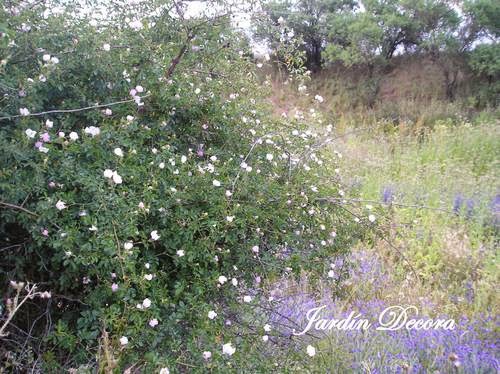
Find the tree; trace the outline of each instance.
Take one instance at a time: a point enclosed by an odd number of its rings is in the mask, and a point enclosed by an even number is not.
[[[348,65],[359,64],[370,64],[389,61],[401,46],[407,51],[411,51],[424,42],[429,34],[441,29],[450,27],[458,23],[458,16],[447,2],[439,0],[426,1],[422,0],[415,1],[401,0],[368,0],[361,3],[363,6],[361,10],[345,18],[343,23],[344,31],[339,43],[335,38],[342,31],[339,23],[334,21],[329,23],[331,43],[328,45],[329,59],[333,61],[339,60]]]
[[[263,9],[268,18],[259,22],[256,34],[261,40],[266,40],[272,48],[276,47],[279,43],[280,36],[272,33],[269,26],[275,26],[284,25],[283,33],[289,33],[300,40],[303,43],[301,49],[306,53],[306,65],[313,71],[318,71],[322,65],[322,54],[325,48],[327,40],[327,19],[334,15],[343,14],[353,9],[355,4],[354,0],[302,0],[298,1],[272,1],[264,4]]]

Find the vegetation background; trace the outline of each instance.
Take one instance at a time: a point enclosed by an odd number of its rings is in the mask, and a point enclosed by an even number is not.
[[[495,373],[499,371],[498,235],[500,220],[499,178],[500,4],[491,0],[383,0],[211,1],[15,1],[5,1],[0,8],[0,238],[2,299],[0,305],[0,372],[255,373],[331,372],[400,373]],[[353,310],[372,317],[389,305],[416,305],[422,318],[455,318],[456,330],[332,331],[293,336],[292,330],[305,325],[308,309],[326,304],[325,317],[345,316]]]

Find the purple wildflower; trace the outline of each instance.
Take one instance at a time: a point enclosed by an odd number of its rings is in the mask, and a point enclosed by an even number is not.
[[[476,204],[473,198],[468,198],[466,202],[466,214],[467,218],[471,218],[474,212],[474,208]]]
[[[392,186],[385,186],[382,191],[381,197],[382,201],[386,204],[389,204],[393,202],[394,198],[394,190]]]
[[[464,199],[462,195],[461,194],[457,194],[455,197],[453,205],[453,211],[455,214],[459,214],[462,206],[464,202]]]

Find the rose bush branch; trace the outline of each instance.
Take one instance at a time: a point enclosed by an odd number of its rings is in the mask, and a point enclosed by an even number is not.
[[[37,284],[31,284],[28,282],[25,286],[25,282],[19,282],[11,281],[10,286],[14,289],[16,293],[13,299],[9,298],[7,300],[7,315],[5,320],[0,328],[0,338],[8,336],[10,334],[6,330],[9,324],[25,302],[32,299],[36,297],[46,298],[50,298],[51,294],[47,291],[41,292],[37,291]],[[25,291],[26,295],[21,295],[23,291]]]

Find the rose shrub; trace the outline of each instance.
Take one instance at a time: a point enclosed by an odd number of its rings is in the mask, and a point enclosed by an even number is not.
[[[330,259],[345,252],[351,242],[362,234],[346,211],[317,203],[315,197],[339,195],[334,156],[317,148],[329,136],[330,126],[317,133],[309,130],[309,122],[299,119],[271,119],[264,97],[266,84],[257,79],[245,36],[231,29],[230,16],[186,18],[181,5],[170,1],[129,2],[109,1],[102,15],[91,5],[82,8],[62,2],[5,4],[0,11],[2,29],[0,89],[3,97],[0,118],[1,282],[9,298],[8,284],[12,279],[38,283],[40,289],[51,293],[51,298],[34,298],[17,312],[3,349],[4,365],[31,365],[53,371],[84,365],[106,371],[132,367],[146,371],[166,367],[181,371],[227,370],[229,366],[261,370],[272,368],[273,362],[251,362],[244,352],[264,344],[260,338],[232,324],[228,309],[258,302],[260,285],[285,272],[325,274]],[[30,331],[31,338],[23,337],[18,329]],[[27,339],[24,347],[17,346],[18,339]],[[320,123],[319,117],[307,117]]]

